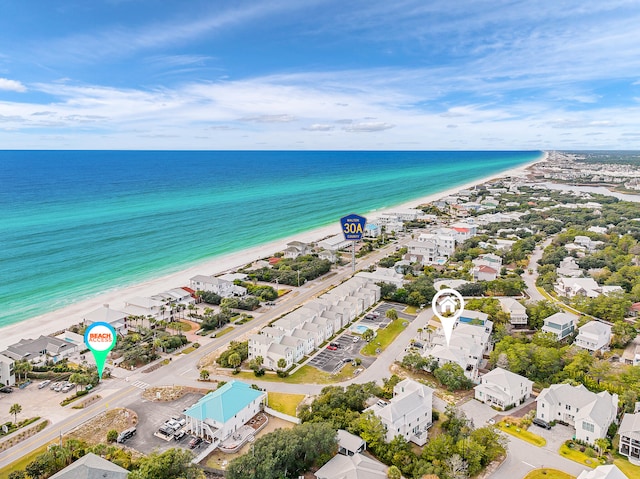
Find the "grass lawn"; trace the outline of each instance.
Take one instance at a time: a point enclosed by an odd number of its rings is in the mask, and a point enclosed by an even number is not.
[[[376,356],[376,349],[380,349],[381,352],[385,350],[393,341],[405,328],[404,324],[408,323],[406,319],[398,318],[390,323],[386,328],[377,330],[377,336],[361,350],[362,355],[372,356]]]
[[[234,330],[234,328],[233,326],[229,326],[224,329],[217,332],[213,335],[213,337],[218,338],[228,333],[233,330]]]
[[[417,307],[415,306],[408,306],[404,309],[404,313],[412,315],[416,315],[417,311]]]
[[[47,448],[49,444],[46,444],[37,449],[30,453],[22,457],[16,461],[5,467],[0,470],[0,479],[7,479],[10,473],[14,471],[22,470],[39,455],[46,452]],[[50,443],[50,444],[57,443],[57,441]]]
[[[196,350],[197,349],[192,346],[189,346],[185,348],[179,353],[184,354],[188,354]]]
[[[578,450],[569,448],[566,444],[563,444],[559,450],[560,455],[568,459],[572,460],[581,464],[582,465],[594,468],[600,464],[597,458],[592,458],[583,453]]]
[[[175,322],[170,322],[167,327],[169,329],[176,331],[189,332],[192,328],[192,327],[189,323],[183,322],[177,322],[173,321]]]
[[[625,458],[617,454],[615,454],[614,464],[630,479],[640,479],[640,466],[636,466],[632,464]]]
[[[306,396],[302,394],[292,394],[276,392],[268,392],[268,404],[271,408],[288,415],[296,417],[296,413],[297,407],[304,398]]]
[[[573,476],[561,471],[553,469],[548,469],[537,469],[532,471],[526,475],[524,479],[575,479],[575,476]]]
[[[517,437],[538,447],[546,446],[546,440],[542,437],[527,430],[517,426],[512,425],[508,427],[504,422],[497,423],[497,426],[500,430],[505,432],[515,437]]]
[[[355,369],[351,364],[346,364],[338,374],[332,375],[316,368],[308,365],[303,366],[293,374],[285,378],[281,378],[274,374],[266,374],[257,379],[253,373],[245,372],[241,372],[235,376],[240,379],[251,380],[259,379],[261,381],[281,382],[295,384],[302,384],[306,383],[317,384],[331,384],[337,382],[343,381],[352,377]]]

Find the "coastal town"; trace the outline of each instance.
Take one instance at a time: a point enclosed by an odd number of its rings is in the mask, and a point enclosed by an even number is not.
[[[107,478],[227,477],[233,479],[299,477],[320,479],[361,478],[519,479],[534,471],[582,479],[640,478],[640,337],[636,337],[640,303],[640,203],[590,191],[581,186],[606,186],[627,194],[639,189],[640,166],[600,157],[588,164],[580,153],[548,152],[546,158],[519,174],[507,174],[410,208],[393,208],[368,217],[362,240],[354,242],[337,233],[312,241],[293,240],[267,256],[214,275],[205,270],[172,287],[148,296],[122,295],[119,304],[103,304],[70,320],[67,328],[5,344],[0,352],[0,412],[4,424],[0,441],[0,478],[73,478],[82,470],[100,471]],[[119,336],[101,379],[82,336],[88,326],[105,321]],[[444,289],[456,290],[465,301],[449,342],[432,307],[433,295]],[[562,183],[572,188],[556,190],[551,183]]]

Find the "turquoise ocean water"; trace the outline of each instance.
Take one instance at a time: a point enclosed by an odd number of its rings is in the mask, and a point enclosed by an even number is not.
[[[329,224],[352,212],[362,214],[437,192],[540,158],[541,152],[322,152],[238,151],[234,152],[156,151],[0,151],[0,326],[18,322],[119,287],[174,272],[201,261]]]

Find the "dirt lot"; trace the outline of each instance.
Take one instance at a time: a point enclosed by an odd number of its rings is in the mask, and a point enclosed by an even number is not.
[[[104,412],[83,424],[68,434],[69,437],[83,440],[90,444],[106,443],[106,439],[108,431],[114,429],[120,432],[137,424],[138,420],[138,416],[134,411],[124,408],[116,408]]]
[[[217,469],[223,469],[226,464],[235,458],[250,452],[251,443],[246,443],[237,453],[231,454],[224,453],[218,450],[209,455],[204,462],[206,466]],[[256,440],[277,429],[285,429],[292,428],[294,424],[272,416],[268,415],[269,421],[267,426],[256,435]]]

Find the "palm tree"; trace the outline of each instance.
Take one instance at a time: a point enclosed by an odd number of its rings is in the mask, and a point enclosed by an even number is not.
[[[205,369],[202,369],[200,372],[200,379],[204,380],[205,381],[209,379],[210,375],[209,371]]]
[[[285,370],[283,369],[286,368],[287,364],[286,360],[284,358],[280,358],[277,363],[277,367],[281,370]]]
[[[398,314],[396,310],[393,308],[388,310],[387,311],[385,314],[386,317],[392,320],[396,320],[398,318]]]
[[[9,413],[14,415],[14,423],[17,424],[17,414],[21,412],[22,411],[22,407],[20,404],[16,403],[11,406],[10,405]]]
[[[229,356],[228,361],[231,366],[235,369],[237,369],[240,365],[242,361],[240,356],[238,353],[234,353]]]

